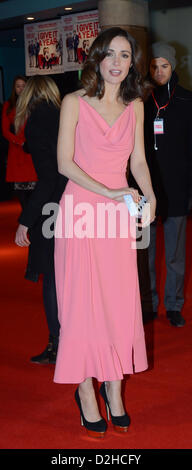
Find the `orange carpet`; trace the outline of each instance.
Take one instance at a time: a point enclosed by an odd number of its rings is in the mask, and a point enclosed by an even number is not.
[[[122,436],[116,434],[110,424],[105,438],[100,441],[88,438],[85,431],[80,425],[79,413],[74,400],[74,393],[76,386],[53,384],[54,366],[32,365],[29,360],[31,356],[41,352],[47,342],[48,334],[42,302],[41,283],[35,284],[24,279],[24,273],[27,256],[27,249],[17,247],[14,243],[14,239],[20,207],[16,201],[0,202],[0,249],[1,265],[0,276],[1,296],[0,303],[2,331],[0,346],[1,368],[1,426],[0,449],[192,449],[192,408],[191,404],[192,390],[192,274],[191,268],[192,254],[192,219],[188,219],[187,234],[187,248],[186,301],[183,313],[187,324],[182,328],[174,328],[167,322],[163,302],[160,306],[160,316],[156,321],[145,326],[149,364],[149,370],[126,378],[124,390],[124,397],[127,410],[131,417],[131,424],[129,432]],[[165,277],[164,256],[160,255],[158,263],[158,283],[162,293]],[[162,246],[162,231],[160,227],[158,241],[160,250]],[[102,401],[100,402],[103,416],[105,412]]]

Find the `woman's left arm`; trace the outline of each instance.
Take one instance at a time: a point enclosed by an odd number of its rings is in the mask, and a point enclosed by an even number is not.
[[[141,190],[146,198],[148,203],[150,203],[150,222],[154,221],[155,215],[156,205],[156,201],[152,186],[151,178],[145,156],[144,141],[144,107],[142,102],[139,98],[134,101],[134,107],[136,119],[135,135],[135,139],[134,148],[130,158],[130,168],[131,172]]]

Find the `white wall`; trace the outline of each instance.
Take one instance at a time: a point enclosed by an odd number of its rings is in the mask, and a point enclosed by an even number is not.
[[[150,12],[150,25],[153,41],[162,40],[169,43],[175,47],[177,58],[177,65],[176,70],[179,76],[180,85],[192,90],[192,7],[182,7],[184,8],[179,8],[155,11]]]

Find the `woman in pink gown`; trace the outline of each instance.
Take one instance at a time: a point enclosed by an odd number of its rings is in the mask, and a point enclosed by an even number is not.
[[[81,421],[89,435],[102,437],[106,430],[106,423],[99,412],[92,380],[93,377],[102,383],[100,390],[115,429],[126,432],[131,421],[124,408],[121,396],[121,384],[123,375],[146,370],[147,362],[138,283],[136,250],[133,246],[134,222],[129,215],[123,196],[130,193],[134,201],[138,203],[139,193],[127,185],[126,174],[127,161],[130,155],[130,168],[140,188],[150,204],[150,222],[155,218],[155,200],[148,169],[145,159],[143,137],[143,100],[145,85],[139,72],[138,59],[139,51],[134,39],[125,31],[119,28],[111,28],[99,34],[92,46],[82,76],[83,89],[65,97],[62,104],[58,145],[58,158],[59,172],[70,178],[61,200],[55,235],[55,267],[59,317],[61,328],[54,380],[58,383],[80,383],[74,395],[80,411]]]

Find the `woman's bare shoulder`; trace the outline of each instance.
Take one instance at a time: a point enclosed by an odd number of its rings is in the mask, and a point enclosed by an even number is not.
[[[139,97],[133,100],[134,108],[137,109],[142,109],[143,107],[143,102],[142,98]]]
[[[144,109],[143,100],[140,98],[136,98],[133,102],[134,110],[137,118],[138,117],[142,117],[143,115]]]
[[[65,95],[62,101],[61,107],[61,111],[63,112],[66,111],[67,113],[71,112],[73,113],[77,108],[78,110],[78,96],[74,93],[69,93]]]
[[[82,88],[77,90],[73,93],[78,97],[78,96],[83,97],[86,93],[86,92],[84,88]]]
[[[81,89],[74,92],[70,93],[69,93],[65,95],[62,101],[62,106],[69,106],[78,107],[79,102],[78,98],[81,97],[83,97],[85,93],[85,90]]]

